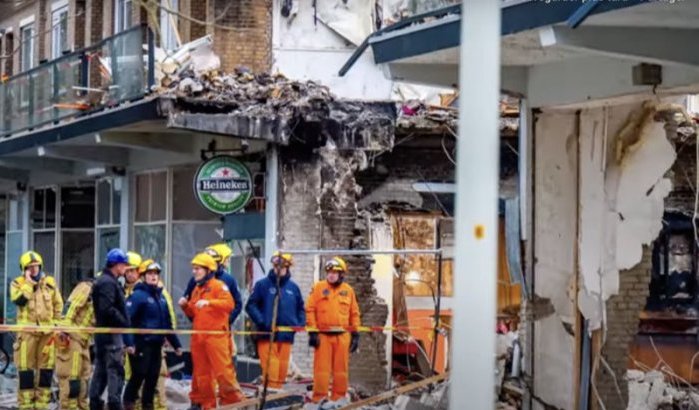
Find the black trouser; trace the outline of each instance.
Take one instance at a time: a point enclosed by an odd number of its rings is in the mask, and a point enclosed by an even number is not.
[[[123,400],[126,405],[134,404],[138,397],[142,385],[143,389],[141,401],[143,410],[152,410],[155,393],[160,372],[162,357],[162,342],[152,343],[146,343],[137,344],[135,355],[130,355],[129,360],[132,372],[131,377],[124,392]]]
[[[119,344],[96,344],[95,349],[95,368],[90,385],[89,396],[91,410],[103,410],[103,404],[101,397],[105,389],[108,388],[108,408],[111,410],[122,410],[121,395],[124,383],[124,366],[123,345]]]

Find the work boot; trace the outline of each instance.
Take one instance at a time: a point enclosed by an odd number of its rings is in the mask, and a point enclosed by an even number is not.
[[[101,400],[90,400],[89,405],[90,410],[103,410],[104,408],[104,402]]]
[[[123,409],[126,410],[134,410],[136,409],[136,405],[133,403],[124,402],[123,405]]]
[[[333,410],[340,409],[350,404],[350,400],[345,397],[334,401],[328,401],[321,405],[321,410]]]
[[[188,410],[202,410],[201,406],[199,404],[193,403],[192,404]]]
[[[303,410],[319,410],[320,408],[320,403],[317,403],[309,402],[304,404]]]

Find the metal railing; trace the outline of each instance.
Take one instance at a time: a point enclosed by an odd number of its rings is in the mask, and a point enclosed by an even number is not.
[[[16,133],[77,117],[125,102],[143,98],[154,83],[154,48],[153,33],[143,25],[131,28],[83,49],[63,56],[11,77],[0,83],[0,137],[4,138]]]

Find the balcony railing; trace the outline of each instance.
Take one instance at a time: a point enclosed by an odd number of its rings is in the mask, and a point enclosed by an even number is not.
[[[136,26],[84,49],[71,53],[9,78],[0,84],[0,137],[6,137],[12,134],[33,129],[88,114],[95,111],[143,98],[154,83],[154,52],[153,33],[145,26]]]

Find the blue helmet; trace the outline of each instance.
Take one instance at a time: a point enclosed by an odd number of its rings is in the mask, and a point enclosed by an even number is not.
[[[120,249],[116,248],[111,250],[107,253],[106,260],[106,266],[113,266],[117,264],[128,264],[128,257],[126,253]]]

